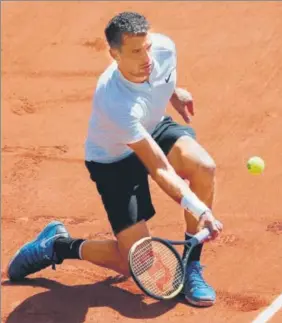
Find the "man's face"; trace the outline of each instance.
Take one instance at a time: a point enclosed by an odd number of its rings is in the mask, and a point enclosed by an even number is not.
[[[151,48],[152,44],[149,33],[142,35],[124,35],[122,45],[120,49],[111,50],[112,52],[112,56],[116,59],[121,70],[125,71],[128,74],[137,80],[140,79],[140,80],[148,78],[150,74],[152,69],[152,65]]]

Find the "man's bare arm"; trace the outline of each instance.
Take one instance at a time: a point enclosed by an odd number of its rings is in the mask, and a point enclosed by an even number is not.
[[[152,137],[147,137],[142,140],[132,144],[127,144],[133,150],[140,159],[148,170],[151,176],[165,193],[166,193],[174,200],[180,204],[186,202],[182,200],[185,196],[187,206],[191,212],[192,211],[195,216],[199,216],[207,210],[208,210],[208,207],[198,199],[196,195],[192,192],[186,182],[179,176],[177,174],[174,169],[170,164],[166,156],[158,145]]]
[[[209,228],[211,232],[211,239],[215,239],[219,234],[222,229],[222,224],[215,219],[211,211],[191,190],[185,181],[178,175],[170,164],[166,156],[156,142],[151,136],[147,136],[146,138],[134,143],[128,145],[135,153],[143,163],[148,170],[151,176],[157,183],[163,191],[167,193],[170,197],[181,205],[185,209],[191,212],[198,221],[198,231],[205,227]]]

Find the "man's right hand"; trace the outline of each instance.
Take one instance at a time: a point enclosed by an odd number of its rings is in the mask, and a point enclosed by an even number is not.
[[[200,216],[199,221],[197,228],[198,231],[203,230],[201,229],[207,228],[210,230],[211,234],[207,241],[216,239],[219,235],[223,228],[223,226],[221,222],[215,219],[215,218],[210,210],[206,211]]]

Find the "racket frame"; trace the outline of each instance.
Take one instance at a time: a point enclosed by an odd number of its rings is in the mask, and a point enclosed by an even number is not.
[[[210,235],[210,232],[206,227],[188,240],[172,240],[164,239],[157,237],[150,236],[142,238],[134,243],[130,249],[128,256],[128,262],[130,274],[134,281],[137,285],[144,293],[153,298],[157,300],[166,300],[171,299],[175,297],[180,293],[183,288],[185,281],[186,274],[186,270],[188,259],[193,248],[197,245],[201,243]],[[134,252],[136,248],[142,244],[145,240],[156,241],[161,243],[170,249],[178,260],[180,267],[181,265],[182,277],[181,282],[178,287],[174,292],[167,296],[160,296],[153,293],[149,291],[142,285],[140,281],[133,272],[131,264],[132,264],[132,260],[131,256]],[[183,257],[181,257],[178,251],[174,247],[174,245],[183,245],[188,247]]]
[[[182,288],[183,288],[185,279],[185,270],[182,259],[177,251],[170,242],[170,240],[163,239],[156,237],[149,236],[141,239],[134,243],[129,252],[128,257],[129,268],[131,276],[137,285],[144,293],[153,298],[159,300],[164,300],[173,298],[178,295]],[[142,244],[145,240],[156,241],[164,245],[169,248],[177,259],[178,262],[181,267],[182,277],[181,282],[177,290],[168,296],[159,296],[153,293],[152,293],[145,288],[143,286],[133,272],[131,264],[132,264],[131,254],[133,254],[136,248]]]

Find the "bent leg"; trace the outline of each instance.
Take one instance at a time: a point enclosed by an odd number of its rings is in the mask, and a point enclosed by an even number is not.
[[[215,164],[213,160],[205,150],[192,137],[184,136],[178,139],[170,151],[168,158],[170,162],[178,174],[188,181],[191,189],[210,209],[212,207],[214,196],[215,172]],[[186,274],[186,281],[184,287],[183,292],[187,301],[191,304],[204,307],[214,304],[216,297],[215,291],[211,286],[207,284],[202,275],[202,267],[200,263],[200,259],[203,243],[193,248],[189,261]],[[192,213],[185,211],[184,214],[186,222],[186,232],[191,235],[197,233],[197,226],[198,222]],[[186,240],[190,236],[186,234]]]

